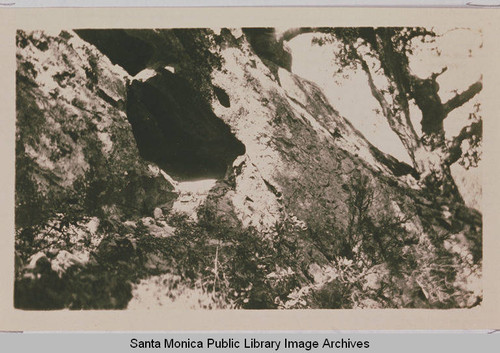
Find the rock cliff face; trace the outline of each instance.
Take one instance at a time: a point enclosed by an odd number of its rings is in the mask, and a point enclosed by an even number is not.
[[[131,308],[144,306],[144,287],[155,287],[156,298],[148,299],[147,307],[175,300],[197,307],[193,296],[203,296],[203,307],[269,308],[464,307],[480,303],[481,241],[481,215],[463,205],[434,198],[419,187],[418,176],[411,167],[378,150],[330,105],[318,86],[289,72],[290,58],[265,31],[223,29],[217,32],[209,30],[81,30],[50,36],[42,32],[18,32],[16,228],[17,265],[16,306],[22,308]],[[97,284],[107,282],[103,292],[91,299]]]
[[[61,202],[87,202],[89,207],[115,206],[123,211],[150,213],[160,203],[165,202],[172,187],[159,173],[155,173],[140,156],[126,114],[126,82],[128,74],[120,68],[112,65],[106,57],[74,35],[66,32],[57,37],[49,37],[40,32],[29,33],[18,32],[18,43],[16,159],[17,163],[17,186],[22,192],[18,193],[18,222],[36,221],[43,204],[57,199]],[[93,188],[95,200],[75,200],[80,196],[88,196]],[[32,193],[40,195],[39,204],[34,205]],[[25,186],[33,188],[30,192],[21,188]]]

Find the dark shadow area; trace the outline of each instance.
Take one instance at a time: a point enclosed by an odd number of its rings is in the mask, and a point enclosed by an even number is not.
[[[203,178],[221,178],[225,175],[227,166],[231,164],[237,156],[245,153],[245,147],[232,133],[227,125],[214,114],[210,106],[200,98],[198,92],[194,90],[188,82],[166,70],[162,70],[154,77],[145,82],[134,81],[128,88],[127,115],[132,127],[139,150],[142,157],[157,164],[168,173],[177,178],[185,180]]]
[[[113,64],[117,64],[121,66],[130,74],[134,76],[145,68],[153,56],[154,52],[153,46],[145,41],[130,34],[124,29],[104,29],[100,30],[94,29],[80,29],[75,31],[82,39],[94,45],[111,60]]]
[[[227,107],[227,108],[230,107],[230,99],[225,90],[219,87],[215,86],[213,87],[215,95],[222,106]]]
[[[291,54],[283,47],[283,43],[277,40],[275,33],[277,31],[273,28],[243,28],[243,31],[256,54],[263,60],[265,64],[269,66],[267,62],[268,61],[279,66],[291,71],[292,59]]]

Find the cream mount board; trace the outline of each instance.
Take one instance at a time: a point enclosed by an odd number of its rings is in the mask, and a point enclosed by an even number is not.
[[[2,134],[0,151],[2,163],[0,262],[0,326],[2,330],[112,331],[175,330],[487,329],[498,327],[500,290],[498,283],[499,222],[498,139],[499,40],[499,12],[481,9],[307,8],[265,8],[131,8],[1,9]],[[400,106],[389,86],[397,83],[378,62],[381,51],[352,39],[352,33],[333,29],[360,28],[425,28],[452,38],[421,49],[412,68],[415,76],[439,83],[441,103],[450,110],[443,120],[447,151],[467,123],[466,136],[480,120],[483,132],[481,143],[456,159],[473,170],[479,153],[480,169],[473,184],[456,181],[464,208],[438,194],[457,195],[438,186],[434,200],[422,200],[425,215],[418,214],[416,204],[423,186],[410,172],[436,171],[435,155],[420,156],[408,139],[399,139],[389,125],[391,109]],[[87,159],[87,149],[98,148],[94,154],[123,174],[109,172],[117,183],[129,179],[132,170],[147,179],[138,193],[124,192],[141,211],[124,210],[101,200],[118,198],[119,190],[103,191],[98,209],[110,217],[114,231],[103,234],[103,218],[86,214],[84,232],[76,211],[72,213],[73,228],[62,225],[57,214],[37,223],[34,216],[43,216],[42,208],[19,218],[22,202],[29,203],[33,196],[16,186],[16,174],[26,173],[24,156],[40,168],[35,191],[43,201],[53,197],[47,179],[58,185],[57,194],[62,195],[93,166],[101,166],[101,159]],[[259,242],[247,243],[238,229],[230,240],[208,235],[201,254],[196,249],[185,256],[204,264],[193,274],[180,273],[181,256],[175,252],[175,266],[160,255],[150,256],[161,247],[188,244],[175,239],[187,226],[201,233],[203,217],[196,209],[213,201],[217,212],[232,221],[230,229],[251,227]],[[371,229],[355,233],[342,254],[333,243],[349,232],[355,186],[369,191]],[[35,244],[41,233],[47,239],[59,231],[47,231],[46,225],[61,229],[61,234],[98,234],[84,245],[70,236],[66,248],[26,249],[19,244],[20,230],[36,227]],[[342,56],[331,36],[342,39],[359,65],[347,77],[336,75],[326,54]],[[408,93],[410,123],[419,138],[436,127],[421,122],[432,99],[419,107],[416,89]],[[186,305],[160,306],[152,293],[162,280],[185,289],[190,295],[169,291]],[[170,114],[179,105],[181,120],[173,120],[180,132],[169,135],[170,128],[138,129],[147,117]],[[144,259],[130,283],[132,291],[109,284],[124,279],[120,270],[137,260],[139,248]],[[183,33],[161,39],[178,50],[173,57],[150,40],[157,32],[183,28]],[[204,28],[209,48],[186,56],[185,44]],[[248,29],[277,28],[264,39],[285,46],[266,54],[258,44],[262,33]],[[120,38],[106,36],[110,29],[120,29],[139,44],[120,51]],[[336,214],[335,232],[322,227],[320,241],[311,236],[313,226]],[[115,256],[119,247],[118,259],[109,275],[94,282],[97,271],[111,268],[102,256]],[[399,216],[412,215],[393,228],[380,230],[383,219]],[[274,223],[278,220],[287,225],[286,239],[276,241]],[[84,285],[95,286],[83,297],[60,296]],[[170,223],[171,208],[192,218],[186,223]],[[85,276],[60,284],[75,263]],[[283,244],[295,243],[294,255],[275,256]],[[214,310],[201,309],[190,302],[200,295]],[[141,228],[152,239],[147,248],[136,234]],[[241,271],[232,267],[232,261],[242,266],[244,284],[234,284]],[[173,149],[171,141],[182,147],[182,153],[158,152]],[[159,92],[168,93],[178,104],[171,105]],[[119,304],[122,299],[138,304],[135,309]],[[44,276],[55,276],[49,285],[38,282]],[[431,239],[426,224],[443,239]],[[108,174],[96,167],[96,173],[109,183]],[[329,308],[322,295],[338,298],[328,302],[337,309]],[[254,294],[257,285],[263,286],[263,298]],[[279,293],[277,277],[289,291]],[[467,276],[480,269],[476,283]],[[414,258],[414,268],[408,271],[410,253]],[[392,36],[396,45],[405,32]],[[389,268],[390,261],[400,264],[403,268]],[[326,66],[323,75],[312,66]],[[222,69],[212,61],[222,57]],[[383,243],[370,240],[379,233]],[[438,70],[442,59],[448,69]],[[323,44],[310,45],[312,37]],[[247,252],[252,245],[259,254]],[[97,130],[86,133],[90,124]],[[471,240],[470,231],[480,236]]]

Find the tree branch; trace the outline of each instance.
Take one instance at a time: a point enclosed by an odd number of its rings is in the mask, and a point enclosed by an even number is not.
[[[415,152],[419,146],[419,140],[409,118],[408,106],[403,102],[398,106],[397,104],[390,104],[384,96],[383,91],[376,86],[370,68],[364,58],[359,54],[355,48],[351,45],[351,51],[359,62],[364,72],[367,74],[369,87],[373,96],[378,102],[387,121],[390,127],[400,139],[403,145],[410,156],[415,166]],[[404,114],[405,119],[401,118],[401,113]],[[402,111],[397,111],[402,108]]]
[[[379,103],[382,109],[384,116],[388,118],[392,117],[392,113],[390,109],[389,104],[385,98],[381,90],[377,88],[374,82],[373,77],[366,61],[358,54],[354,48],[351,48],[355,54],[360,63],[363,70],[367,74],[369,86],[372,94]]]
[[[309,33],[325,33],[323,34],[331,33],[331,28],[325,27],[301,27],[299,28],[292,28],[285,31],[280,35],[277,39],[278,42],[282,43],[285,41],[289,41],[298,36],[302,34]]]
[[[467,102],[471,99],[481,91],[483,87],[482,82],[482,75],[479,80],[471,85],[468,89],[461,93],[457,94],[443,105],[445,116],[455,109],[461,106]]]
[[[450,165],[456,162],[462,155],[462,150],[461,145],[463,141],[472,137],[472,136],[476,136],[481,135],[482,131],[482,120],[474,122],[470,125],[462,128],[460,132],[454,139],[451,144],[451,145],[448,149],[448,155],[446,159],[446,164]]]
[[[434,81],[441,75],[448,70],[448,67],[444,66],[446,67],[443,67],[441,71],[437,73],[438,72],[432,73],[431,78]]]
[[[299,35],[306,33],[311,33],[316,31],[316,29],[314,28],[306,27],[303,27],[299,28],[292,28],[287,30],[281,34],[281,35],[277,40],[282,43],[282,42],[291,40]]]

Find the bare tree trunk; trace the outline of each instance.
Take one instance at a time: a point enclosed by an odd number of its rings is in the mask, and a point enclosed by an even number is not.
[[[445,72],[448,68],[444,67],[440,73],[436,73],[425,79],[418,78],[410,72],[407,54],[394,46],[393,38],[398,30],[391,28],[365,28],[360,36],[364,40],[370,54],[366,58],[375,58],[379,61],[380,67],[376,69],[370,66],[363,56],[356,41],[343,39],[343,43],[349,50],[350,55],[360,64],[368,79],[368,83],[372,94],[379,104],[384,115],[390,127],[399,138],[410,157],[414,167],[420,175],[421,183],[431,188],[434,192],[457,201],[463,202],[451,174],[450,165],[461,157],[461,142],[481,128],[481,124],[475,123],[463,129],[448,148],[446,141],[443,123],[450,112],[466,103],[482,90],[482,78],[468,87],[465,91],[458,93],[449,101],[442,103],[439,94],[439,86],[436,80],[438,76]],[[292,39],[300,34],[314,32],[332,34],[332,28],[295,28],[284,32],[277,40],[281,42]],[[421,121],[423,136],[419,138],[410,119],[409,102],[413,99],[422,113]],[[383,88],[377,87],[374,77],[381,68],[388,81],[389,88]]]
[[[451,174],[450,165],[458,159],[461,153],[460,144],[472,129],[468,129],[459,135],[460,141],[456,141],[453,145],[453,155],[450,157],[450,151],[446,144],[443,126],[443,121],[451,110],[459,106],[459,101],[463,104],[469,100],[479,92],[482,86],[479,80],[461,94],[458,94],[447,103],[441,103],[438,93],[439,87],[435,81],[436,75],[427,80],[418,80],[412,76],[412,80],[418,82],[417,94],[412,91],[409,95],[403,94],[397,89],[404,89],[403,84],[395,84],[394,92],[388,96],[387,92],[376,86],[372,70],[362,56],[358,54],[358,59],[364,72],[367,74],[368,82],[372,94],[379,104],[383,114],[386,118],[390,127],[399,138],[410,157],[414,167],[420,175],[420,181],[436,196],[444,196],[450,200],[463,203],[462,198]],[[422,129],[425,135],[419,139],[410,120],[407,96],[416,95],[415,101],[422,112]]]

